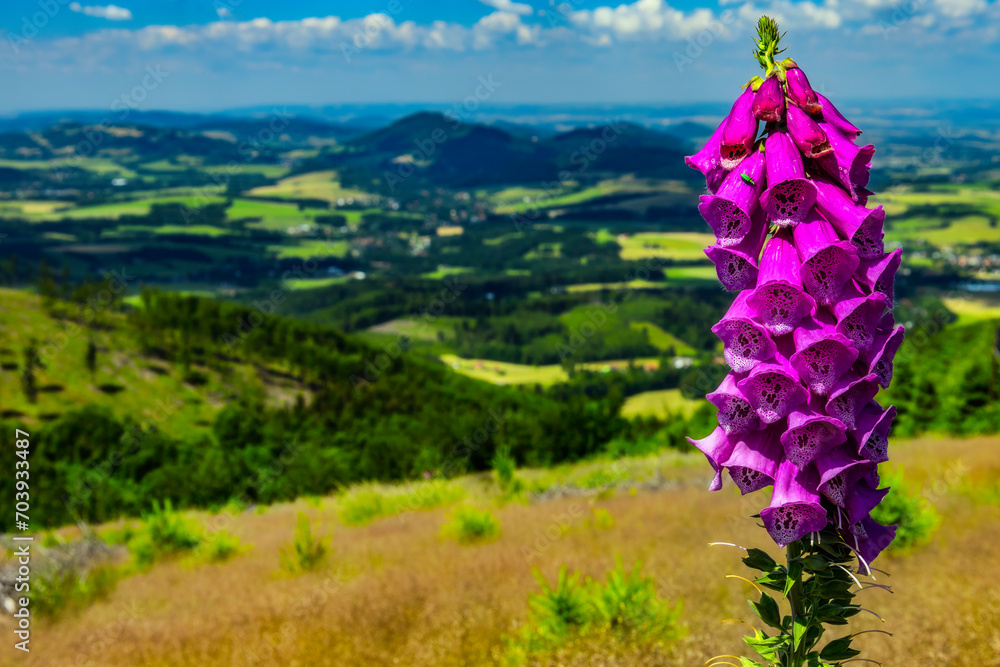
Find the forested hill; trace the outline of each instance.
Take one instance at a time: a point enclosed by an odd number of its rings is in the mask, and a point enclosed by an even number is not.
[[[150,499],[169,499],[179,506],[210,506],[241,496],[266,502],[308,494],[324,494],[349,481],[402,479],[430,471],[440,475],[487,468],[497,446],[508,446],[520,463],[543,464],[578,458],[599,450],[607,441],[632,427],[618,415],[622,398],[614,394],[596,400],[571,391],[556,398],[538,390],[499,387],[460,376],[437,362],[416,357],[390,345],[380,350],[329,328],[268,315],[267,308],[255,310],[195,297],[146,291],[139,306],[126,317],[108,316],[77,332],[63,347],[47,356],[47,340],[26,341],[10,330],[2,335],[3,377],[2,408],[7,427],[32,429],[32,477],[39,480],[33,496],[34,508],[47,524],[56,525],[83,518],[98,521],[148,510]],[[84,367],[87,339],[99,341],[92,353],[124,370],[139,367],[121,386],[93,379],[92,396],[70,394],[58,381],[67,381]],[[201,403],[212,419],[180,426],[189,406],[173,405],[176,387],[183,388],[183,403]],[[277,402],[261,377],[283,379],[285,400]],[[48,305],[55,318],[72,321],[75,315],[57,303]],[[40,425],[29,416],[37,401],[47,406]],[[3,467],[13,470],[13,448],[2,448]],[[29,400],[20,394],[29,392],[25,374],[31,374],[35,397]],[[5,479],[1,493],[13,493]],[[195,393],[199,387],[213,387],[211,392]]]

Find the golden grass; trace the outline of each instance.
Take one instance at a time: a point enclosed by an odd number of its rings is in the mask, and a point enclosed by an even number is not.
[[[324,501],[317,509],[302,501],[274,507],[261,514],[245,513],[223,526],[254,549],[226,564],[188,568],[177,562],[157,565],[148,573],[125,579],[109,599],[59,623],[37,622],[30,655],[21,656],[20,663],[28,666],[86,664],[112,667],[273,665],[395,665],[444,667],[495,664],[503,638],[526,619],[528,593],[537,590],[530,568],[537,565],[551,581],[561,564],[601,579],[619,553],[627,564],[639,558],[665,598],[683,598],[688,636],[674,645],[643,652],[596,641],[545,664],[573,666],[694,666],[719,653],[748,654],[739,637],[746,626],[720,623],[725,617],[753,621],[744,599],[750,587],[723,575],[746,574],[736,549],[706,546],[712,540],[767,547],[768,538],[749,516],[767,502],[766,492],[741,500],[731,487],[714,495],[707,491],[708,468],[701,465],[666,465],[661,472],[675,483],[658,492],[623,493],[607,499],[572,497],[534,505],[511,504],[495,511],[504,528],[501,540],[468,547],[439,538],[447,513],[441,509],[386,518],[360,528],[336,527],[329,569],[297,577],[278,576],[278,550],[291,539],[298,510],[327,525],[335,520],[335,502]],[[993,666],[1000,651],[1000,584],[996,577],[996,545],[1000,537],[1000,506],[971,503],[954,489],[986,466],[995,474],[997,438],[943,440],[930,438],[894,445],[893,457],[924,485],[946,519],[934,543],[906,558],[883,557],[877,565],[893,574],[879,579],[894,586],[894,595],[872,589],[859,599],[886,618],[885,625],[865,613],[850,629],[885,629],[896,637],[871,634],[857,639],[865,655],[886,665]],[[610,511],[615,525],[597,527],[590,519],[593,505]]]

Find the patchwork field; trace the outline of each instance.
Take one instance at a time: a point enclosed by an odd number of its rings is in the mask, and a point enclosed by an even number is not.
[[[107,599],[58,621],[36,621],[31,653],[19,661],[25,665],[98,664],[109,667],[225,666],[254,664],[459,666],[504,664],[504,643],[528,618],[528,595],[539,590],[532,568],[552,583],[560,566],[601,580],[620,557],[628,569],[637,560],[663,599],[684,602],[680,621],[688,630],[682,639],[637,650],[628,643],[597,638],[528,664],[572,667],[698,665],[719,654],[748,655],[740,637],[749,630],[739,622],[756,621],[744,600],[753,589],[726,574],[746,575],[738,549],[707,546],[719,540],[778,552],[750,515],[766,502],[766,491],[741,499],[731,485],[714,495],[706,490],[710,472],[701,455],[667,453],[656,457],[601,462],[557,470],[517,472],[527,485],[577,489],[576,493],[541,502],[498,504],[495,485],[485,476],[460,479],[466,504],[492,509],[503,530],[498,539],[466,546],[441,536],[451,510],[408,511],[353,528],[342,523],[345,497],[278,505],[259,512],[190,515],[208,528],[229,530],[250,549],[226,564],[198,565],[175,559],[123,580]],[[872,588],[858,599],[886,620],[862,613],[842,633],[884,629],[894,635],[870,634],[857,638],[864,657],[888,665],[939,665],[977,667],[995,664],[1000,646],[1000,584],[995,575],[995,546],[1000,537],[1000,506],[974,491],[1000,480],[995,454],[997,438],[954,440],[927,438],[894,444],[892,454],[944,516],[943,526],[932,544],[907,554],[886,553],[877,564],[889,574],[877,576],[894,594]],[[304,511],[321,534],[333,534],[330,562],[316,571],[295,577],[279,572],[279,551],[291,540],[297,512]]]
[[[622,249],[620,253],[621,258],[627,260],[637,260],[653,258],[690,261],[691,260],[705,260],[703,249],[715,242],[714,235],[706,233],[684,232],[671,232],[657,233],[652,232],[635,234],[625,238],[619,238],[618,242]]]
[[[334,204],[341,199],[354,199],[359,200],[372,199],[374,195],[358,190],[342,187],[337,177],[337,171],[320,171],[282,179],[276,185],[259,187],[248,192],[251,196],[296,199],[310,199],[325,200]]]

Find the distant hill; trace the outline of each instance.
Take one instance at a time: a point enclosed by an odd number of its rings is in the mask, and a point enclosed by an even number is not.
[[[628,123],[616,123],[541,136],[507,124],[483,125],[467,123],[446,114],[423,112],[408,116],[390,125],[347,141],[345,150],[325,150],[301,169],[332,168],[339,170],[352,185],[394,193],[400,188],[429,187],[468,188],[523,184],[537,184],[561,180],[590,181],[625,174],[647,177],[687,179],[692,178],[682,159],[688,150],[685,142],[676,137]]]

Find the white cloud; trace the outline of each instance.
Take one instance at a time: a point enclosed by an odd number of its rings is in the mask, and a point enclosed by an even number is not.
[[[478,0],[483,4],[502,12],[506,12],[521,15],[532,15],[535,11],[530,5],[514,2],[511,0]]]
[[[616,7],[601,6],[591,10],[582,10],[570,13],[569,19],[576,27],[587,31],[606,35],[610,33],[620,40],[667,39],[680,40],[695,35],[704,30],[710,30],[720,36],[726,36],[730,34],[727,24],[708,9],[698,9],[688,13],[675,9],[663,0],[637,0],[631,4],[623,4]],[[607,45],[607,40],[598,38],[598,44]]]
[[[132,12],[128,9],[114,5],[102,6],[84,6],[77,2],[72,2],[69,6],[70,10],[74,12],[81,13],[88,16],[97,17],[115,21],[130,20],[133,18]]]
[[[225,19],[232,18],[233,14],[231,10],[224,6],[220,5],[216,7],[216,13],[220,19]]]

